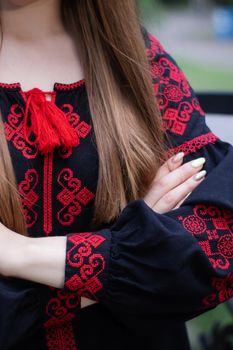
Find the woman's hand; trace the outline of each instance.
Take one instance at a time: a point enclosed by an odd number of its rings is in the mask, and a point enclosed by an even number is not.
[[[150,190],[144,198],[145,202],[155,211],[162,214],[173,209],[181,204],[191,191],[192,192],[204,178],[207,172],[201,170],[205,162],[205,158],[200,158],[188,163],[182,165],[184,153],[178,153],[177,155],[169,159],[165,164],[161,166],[155,178],[152,183]],[[81,308],[89,306],[97,302],[85,298],[81,298]]]
[[[204,179],[206,174],[206,170],[201,170],[205,162],[205,158],[200,158],[182,165],[184,154],[181,152],[169,159],[165,164],[161,166],[155,177],[149,190],[145,197],[143,198],[147,205],[152,208],[156,212],[162,214],[174,209],[178,208],[187,197],[200,183]]]

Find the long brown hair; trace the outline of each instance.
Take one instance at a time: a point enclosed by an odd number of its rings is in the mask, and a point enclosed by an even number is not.
[[[164,157],[164,141],[160,115],[155,99],[149,63],[146,52],[139,11],[136,0],[74,0],[70,1],[61,0],[61,16],[66,29],[76,42],[84,74],[99,160],[98,182],[95,197],[95,210],[92,224],[99,225],[114,220],[128,203],[145,195]],[[2,120],[0,121],[0,220],[8,227],[18,233],[27,234],[20,195],[17,189],[15,174],[3,129]]]

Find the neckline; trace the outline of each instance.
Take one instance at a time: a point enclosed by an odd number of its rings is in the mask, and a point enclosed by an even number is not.
[[[53,84],[53,89],[49,92],[66,91],[70,91],[78,89],[83,86],[84,88],[85,84],[85,80],[84,78],[74,82],[70,83],[66,83],[56,82]],[[23,93],[25,93],[31,90],[23,90],[20,82],[10,83],[8,83],[0,82],[0,89],[10,91],[17,91]],[[44,91],[38,88],[40,90],[43,92]]]

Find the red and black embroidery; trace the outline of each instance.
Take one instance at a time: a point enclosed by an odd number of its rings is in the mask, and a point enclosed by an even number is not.
[[[187,155],[191,153],[195,153],[196,152],[205,146],[209,144],[215,144],[218,139],[219,139],[217,136],[210,132],[210,133],[205,134],[190,140],[176,147],[169,150],[167,154],[168,154],[169,157],[176,153],[183,152]]]
[[[38,193],[37,195],[36,190],[38,183],[38,173],[36,169],[28,169],[25,174],[25,179],[20,182],[18,186],[22,198],[21,198],[23,209],[24,215],[26,222],[27,227],[30,228],[34,226],[37,221],[38,217],[38,213],[35,209],[36,204],[38,201]]]
[[[215,271],[226,272],[224,277],[211,276],[211,286],[213,291],[202,299],[201,303],[204,308],[208,308],[216,306],[232,297],[233,297],[233,274],[229,270],[232,264],[233,260],[233,215],[232,211],[216,207],[217,206],[200,204],[195,206],[192,210],[192,214],[185,217],[180,216],[178,219],[182,222],[183,227],[189,232],[194,235],[203,251],[208,258]]]
[[[100,277],[105,268],[105,258],[99,251],[99,247],[103,244],[106,239],[102,236],[97,234],[93,234],[89,232],[85,232],[79,233],[70,234],[67,239],[66,272],[66,276],[65,287],[69,290],[75,292],[80,296],[84,296],[90,299],[97,300],[96,295],[103,287]]]
[[[213,289],[217,292],[215,292],[203,298],[203,305],[208,308],[216,306],[221,303],[224,302],[233,297],[233,275],[232,273],[228,273],[226,277],[223,278],[219,277],[214,277],[212,280],[212,285]]]
[[[57,216],[58,221],[63,225],[71,225],[74,221],[75,217],[79,215],[82,210],[82,206],[86,206],[95,196],[88,188],[82,185],[81,180],[73,176],[73,171],[68,168],[63,168],[58,175],[57,181],[63,189],[58,193],[57,197],[58,201],[62,204],[62,208],[58,211]]]
[[[80,308],[81,304],[81,299],[77,293],[62,291],[58,289],[50,287],[51,291],[51,297],[45,307],[44,313],[45,317],[44,325],[45,329],[48,350],[55,350],[76,349],[76,344],[73,327],[71,321],[75,319]]]
[[[70,104],[66,103],[61,106],[62,111],[65,113],[69,122],[76,131],[78,136],[78,142],[76,148],[80,143],[80,139],[82,139],[86,138],[89,133],[90,133],[92,126],[87,123],[83,120],[81,120],[80,116],[78,113],[74,112],[73,106]],[[72,149],[68,149],[65,147],[60,147],[58,150],[59,155],[63,158],[67,158],[71,155],[73,151]]]
[[[18,90],[22,87],[21,86],[19,82],[13,83],[2,83],[1,81],[0,86],[0,88],[14,90],[16,90],[14,89]]]
[[[170,131],[180,135],[183,135],[186,128],[186,124],[188,123],[193,112],[193,108],[190,103],[185,102],[181,102],[178,107],[177,109],[173,108],[167,108],[163,116],[163,122],[164,128],[165,130],[169,129]],[[179,93],[177,90],[177,94]],[[173,98],[175,98],[174,94]],[[173,91],[174,93],[175,94],[175,91]],[[178,99],[178,94],[177,97]]]
[[[201,204],[193,207],[193,213],[186,217],[179,217],[180,222],[181,221],[184,228],[196,237],[202,249],[208,257],[209,261],[215,269],[226,270],[228,269],[231,263],[231,259],[233,258],[233,213],[228,210],[219,208],[215,206]]]
[[[197,99],[194,95],[188,82],[184,74],[166,53],[163,47],[154,36],[148,33],[149,43],[149,47],[147,47],[147,56],[150,62],[151,74],[152,76],[157,103],[162,113],[164,129],[169,131],[177,135],[184,135],[187,128],[187,124],[194,115],[194,111],[200,116],[204,116],[204,114]]]
[[[192,105],[194,109],[198,112],[200,116],[205,117],[205,113],[202,109],[198,100],[196,97],[193,97],[192,101]]]
[[[147,57],[152,61],[160,55],[165,51],[163,46],[161,44],[151,33],[147,32],[147,36],[150,41],[150,46],[146,48]]]
[[[54,86],[54,90],[57,91],[61,90],[62,91],[69,91],[80,87],[81,86],[85,85],[85,79],[82,79],[78,81],[77,82],[65,84],[63,83],[55,83]]]
[[[24,135],[23,129],[24,123],[24,111],[22,107],[17,104],[13,104],[10,109],[10,113],[6,118],[7,121],[4,124],[4,130],[6,137],[7,140],[12,142],[15,148],[22,152],[22,153],[25,158],[32,159],[36,158],[37,154],[38,154],[38,150],[36,146],[29,143],[25,140]]]
[[[72,324],[70,322],[58,327],[52,327],[46,328],[46,337],[48,350],[78,350],[76,343],[75,336],[74,338],[74,333]]]
[[[52,185],[53,163],[53,152],[49,153],[47,153],[44,157],[43,181],[43,214],[44,220],[43,228],[46,235],[49,235],[52,231],[53,226],[52,223]]]
[[[44,326],[47,327],[61,326],[63,324],[69,322],[74,319],[77,312],[80,308],[81,300],[77,293],[66,292],[56,289],[54,289],[53,295],[48,302],[45,309],[46,321],[44,322]]]

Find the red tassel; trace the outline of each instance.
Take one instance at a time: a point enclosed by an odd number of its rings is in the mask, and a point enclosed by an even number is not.
[[[70,148],[78,145],[79,141],[77,133],[67,120],[66,114],[53,103],[53,102],[46,100],[46,95],[51,93],[44,92],[39,89],[35,88],[26,92],[27,99],[24,123],[24,136],[29,144],[37,144],[38,148],[42,154],[53,151],[56,147],[63,146]],[[30,132],[33,132],[36,138],[33,142],[29,140]],[[31,125],[27,126],[27,120],[29,116],[29,112],[31,112],[30,116],[31,120]]]

